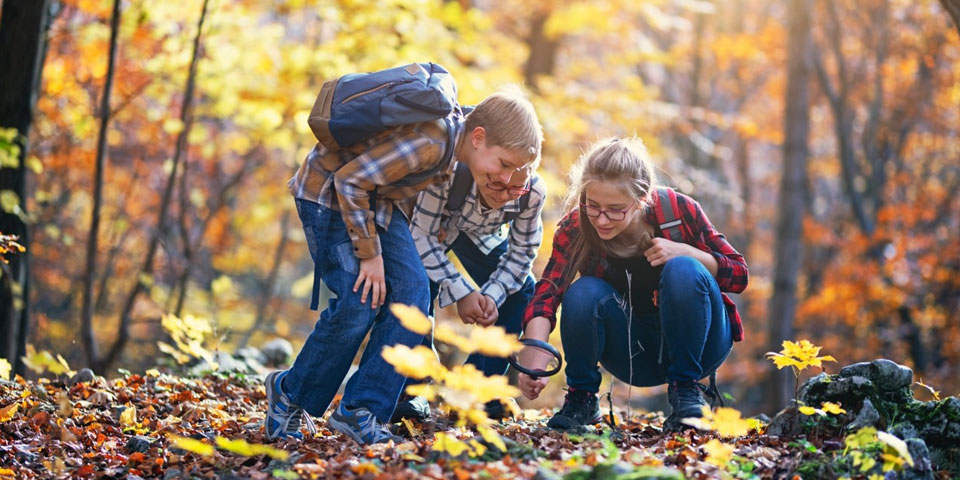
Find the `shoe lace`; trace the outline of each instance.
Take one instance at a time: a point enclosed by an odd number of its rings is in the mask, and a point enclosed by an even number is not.
[[[298,434],[302,423],[305,424],[311,435],[316,435],[317,431],[317,427],[311,417],[300,407],[289,402],[290,401],[282,395],[276,407],[270,414],[271,419],[278,422],[281,426],[281,430],[288,435]]]
[[[372,443],[376,443],[385,438],[392,438],[393,436],[386,427],[378,423],[376,417],[366,409],[362,409],[356,413],[361,417],[358,423],[361,427],[360,436]]]
[[[565,400],[560,410],[560,413],[566,414],[584,409],[589,406],[590,396],[589,392],[578,390],[565,389],[567,392],[565,396]]]

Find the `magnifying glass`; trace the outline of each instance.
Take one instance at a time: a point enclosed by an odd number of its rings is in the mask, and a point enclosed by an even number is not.
[[[544,368],[530,368],[520,363],[520,352],[512,354],[508,357],[508,361],[512,367],[518,371],[535,378],[552,376],[559,372],[563,361],[561,353],[555,347],[548,343],[537,339],[528,339],[526,338],[519,341],[528,348],[532,348],[536,350],[537,356],[549,356],[550,359]]]

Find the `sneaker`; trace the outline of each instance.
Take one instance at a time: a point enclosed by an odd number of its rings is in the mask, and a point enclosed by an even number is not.
[[[399,423],[403,418],[421,421],[428,419],[431,413],[429,402],[424,397],[418,396],[412,396],[404,394],[400,398],[389,423]]]
[[[702,393],[705,388],[700,382],[690,381],[684,382],[670,381],[668,388],[668,400],[672,408],[672,412],[665,421],[664,426],[667,430],[676,431],[691,427],[682,422],[683,419],[690,418],[698,418],[702,417],[702,406],[709,406]]]
[[[566,394],[564,403],[557,413],[548,421],[547,427],[560,430],[574,429],[601,422],[603,418],[599,406],[599,402],[596,394],[582,390],[570,388]]]
[[[378,423],[376,417],[365,408],[361,407],[350,409],[341,403],[328,420],[328,424],[334,429],[348,436],[360,444],[366,445],[380,443],[385,443],[392,440],[398,443],[403,440],[400,437],[393,435],[387,427]]]
[[[265,379],[266,396],[268,401],[268,412],[264,423],[268,440],[275,440],[290,437],[302,440],[303,436],[300,432],[301,422],[305,423],[311,435],[315,435],[317,431],[313,421],[303,409],[291,402],[282,389],[281,383],[284,377],[288,374],[287,370],[270,372]]]

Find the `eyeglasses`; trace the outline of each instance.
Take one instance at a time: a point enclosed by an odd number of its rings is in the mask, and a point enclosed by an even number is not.
[[[524,195],[530,191],[529,182],[522,187],[510,187],[500,182],[493,182],[486,185],[488,189],[492,191],[499,192],[507,191],[509,195],[518,197]]]
[[[613,209],[603,210],[598,207],[589,205],[581,202],[581,207],[588,217],[594,218],[598,218],[601,214],[606,216],[607,219],[611,221],[620,221],[625,219],[627,213],[630,209],[629,208],[623,209]]]

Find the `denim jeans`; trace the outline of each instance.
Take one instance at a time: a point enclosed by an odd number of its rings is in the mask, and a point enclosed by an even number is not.
[[[351,291],[359,273],[359,263],[340,213],[323,207],[313,202],[297,199],[297,206],[317,273],[336,297],[331,299],[302,348],[284,381],[283,388],[293,402],[315,416],[322,416],[337,391],[366,335],[370,331],[370,337],[356,372],[347,383],[342,400],[347,407],[366,407],[381,422],[389,421],[406,379],[381,357],[383,346],[401,344],[412,347],[421,343],[423,336],[405,329],[387,308],[392,302],[412,305],[423,311],[427,310],[429,297],[428,280],[411,235],[407,221],[399,209],[395,209],[388,229],[377,228],[381,245],[387,291],[384,307],[371,310],[369,295],[366,304],[360,302],[362,291]]]
[[[700,262],[690,257],[677,257],[667,262],[662,271],[659,287],[659,313],[634,314],[629,338],[627,334],[627,303],[609,283],[597,277],[583,276],[569,287],[563,298],[560,323],[562,343],[567,363],[565,373],[570,387],[596,393],[602,381],[598,363],[616,377],[635,386],[652,386],[674,381],[697,381],[713,372],[724,362],[732,347],[731,328],[716,280]],[[631,376],[631,345],[633,355]]]
[[[509,241],[503,242],[486,255],[479,249],[467,235],[460,233],[450,247],[470,276],[476,283],[483,285],[496,270],[500,261],[506,254]],[[529,273],[520,290],[508,296],[498,310],[498,319],[494,325],[503,327],[507,333],[519,336],[522,330],[522,313],[534,294],[535,280]],[[486,375],[503,375],[507,370],[509,365],[506,359],[486,356],[476,353],[468,356],[466,363],[471,364]],[[439,292],[439,285],[430,281],[430,316],[434,315],[434,304]],[[427,335],[422,343],[427,346],[432,346],[432,335]]]

